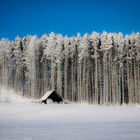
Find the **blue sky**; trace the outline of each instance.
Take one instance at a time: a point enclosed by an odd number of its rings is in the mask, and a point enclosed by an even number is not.
[[[105,30],[105,31],[110,32],[123,32],[124,34],[128,34],[134,32],[140,32],[140,0],[0,0],[0,38],[6,37],[4,38],[14,39],[17,35],[22,36],[29,34],[36,34],[40,37],[42,34],[47,33],[47,34],[51,32],[59,33],[70,36],[74,35],[79,31],[82,35],[86,32],[90,34],[93,31],[101,32]]]

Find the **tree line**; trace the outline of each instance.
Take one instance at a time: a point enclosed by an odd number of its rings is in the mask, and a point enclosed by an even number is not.
[[[83,36],[77,35],[73,37],[62,36],[61,34],[57,34],[51,33],[48,35],[42,35],[41,39],[36,36],[27,36],[22,38],[18,37],[13,41],[9,41],[8,39],[0,39],[0,85],[8,88],[12,88],[17,91],[21,92],[23,96],[34,98],[40,98],[46,91],[54,89],[66,100],[70,102],[84,102],[96,104],[107,104],[140,103],[140,33],[135,33],[125,36],[121,33],[108,33],[104,32],[101,34],[94,32],[90,35],[86,34]]]

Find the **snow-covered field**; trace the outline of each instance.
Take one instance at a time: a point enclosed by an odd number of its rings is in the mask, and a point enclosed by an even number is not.
[[[0,140],[73,140],[131,140],[140,140],[140,106],[97,106],[85,104],[50,104],[46,105],[26,102],[18,103],[0,103]]]

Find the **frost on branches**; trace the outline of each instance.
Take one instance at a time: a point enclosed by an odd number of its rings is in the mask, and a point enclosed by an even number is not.
[[[124,37],[122,33],[108,33],[104,32],[101,34],[94,32],[90,35],[86,34],[82,37],[78,33],[76,37],[72,37],[62,36],[61,34],[55,35],[53,32],[49,35],[43,35],[40,39],[36,36],[28,36],[21,38],[18,37],[12,42],[6,39],[0,39],[0,82],[1,86],[5,86],[9,88],[22,92],[23,96],[35,98],[41,97],[46,91],[54,89],[60,94],[67,100],[71,102],[86,102],[96,104],[111,104],[134,103],[140,103],[140,35],[139,33],[128,35]]]

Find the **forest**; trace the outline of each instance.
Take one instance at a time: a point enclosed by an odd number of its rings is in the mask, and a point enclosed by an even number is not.
[[[129,104],[140,103],[140,33],[133,33],[125,36],[121,33],[109,33],[105,32],[101,33],[93,32],[91,35],[85,34],[82,36],[78,33],[76,36],[70,37],[59,34],[50,33],[49,35],[44,34],[40,39],[35,34],[34,36],[28,35],[21,38],[17,36],[13,42],[7,39],[0,39],[0,85],[9,88],[13,89],[16,91],[20,91],[21,96],[24,96],[30,98],[38,99],[48,91],[53,89],[57,91],[66,101],[80,103],[101,104]]]

